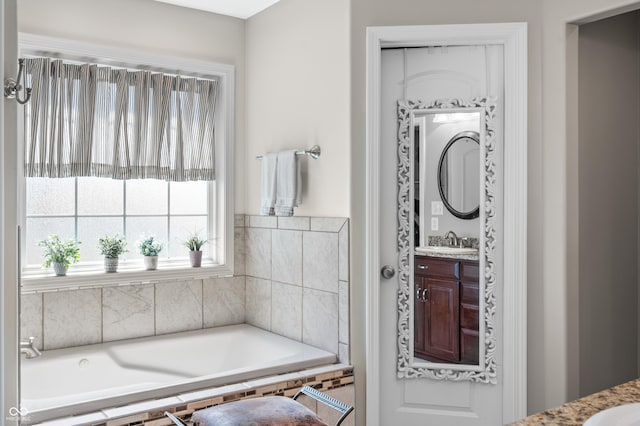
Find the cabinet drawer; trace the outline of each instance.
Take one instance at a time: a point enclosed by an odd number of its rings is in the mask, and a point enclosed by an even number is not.
[[[449,260],[424,256],[415,256],[415,273],[427,274],[430,276],[435,276],[445,278],[459,279],[455,272],[457,272],[459,261],[455,260]]]
[[[479,310],[477,306],[471,306],[463,304],[461,306],[460,319],[460,323],[461,327],[467,329],[477,331],[479,330]]]
[[[479,306],[479,288],[477,284],[472,284],[463,282],[461,286],[461,303],[469,305]]]
[[[479,261],[465,261],[461,263],[462,274],[461,279],[463,281],[470,281],[475,282],[479,281]]]

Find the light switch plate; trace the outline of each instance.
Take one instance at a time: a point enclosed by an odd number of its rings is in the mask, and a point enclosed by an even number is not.
[[[439,229],[439,219],[436,217],[432,217],[431,220],[431,230],[434,231],[438,231]]]
[[[431,204],[431,214],[434,215],[443,215],[443,205],[442,201],[432,201]]]

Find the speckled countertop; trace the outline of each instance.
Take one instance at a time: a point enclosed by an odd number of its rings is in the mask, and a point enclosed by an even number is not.
[[[568,426],[581,425],[589,418],[600,411],[617,406],[632,403],[640,402],[640,379],[636,379],[631,381],[594,394],[582,398],[565,404],[556,409],[548,410],[531,416],[510,424],[515,426],[526,425],[547,425]]]

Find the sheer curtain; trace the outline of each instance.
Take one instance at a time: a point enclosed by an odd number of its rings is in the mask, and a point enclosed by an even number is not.
[[[183,77],[147,71],[135,71],[92,64],[75,64],[48,58],[26,58],[25,66],[28,87],[32,87],[32,97],[25,109],[25,176],[30,177],[63,177],[88,176],[133,179],[151,178],[175,181],[215,180],[214,161],[214,119],[218,86],[218,81]]]

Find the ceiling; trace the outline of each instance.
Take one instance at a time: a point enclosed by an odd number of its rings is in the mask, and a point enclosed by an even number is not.
[[[161,2],[173,4],[178,6],[201,10],[230,16],[239,18],[246,19],[278,2],[280,0],[155,0]]]

